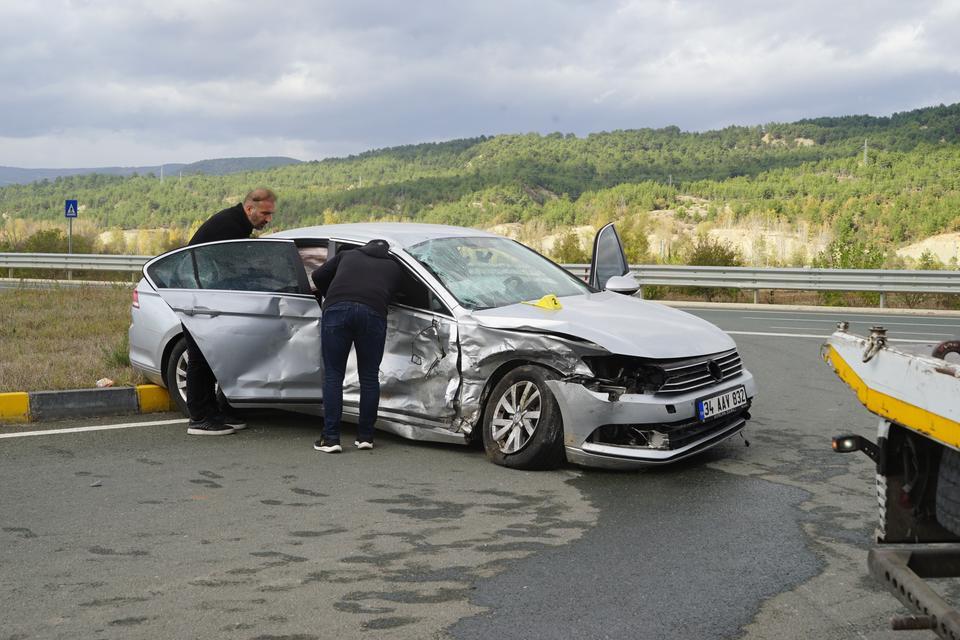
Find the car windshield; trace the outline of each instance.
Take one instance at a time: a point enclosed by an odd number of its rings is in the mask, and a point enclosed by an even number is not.
[[[591,289],[567,271],[528,248],[512,240],[501,238],[480,237],[476,238],[448,238],[425,241],[406,250],[434,275],[464,307],[474,310],[505,306],[523,301],[536,300],[550,293],[559,297],[588,293]]]

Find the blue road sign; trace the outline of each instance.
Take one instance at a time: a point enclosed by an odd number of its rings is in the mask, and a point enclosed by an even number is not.
[[[74,218],[78,217],[78,200],[65,200],[65,218]]]

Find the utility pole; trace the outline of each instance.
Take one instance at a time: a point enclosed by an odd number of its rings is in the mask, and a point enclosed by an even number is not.
[[[162,164],[160,167],[160,181],[162,184],[164,177],[164,168]]]
[[[863,162],[864,166],[866,166],[868,161],[868,142],[866,138],[865,139],[864,143],[863,156]]]

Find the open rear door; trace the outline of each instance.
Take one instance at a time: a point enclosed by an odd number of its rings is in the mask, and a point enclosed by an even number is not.
[[[319,404],[322,400],[322,373],[320,343],[320,307],[310,290],[304,268],[293,240],[258,239],[220,242],[186,247],[157,257],[144,266],[145,277],[175,313],[193,337],[210,366],[230,404]]]
[[[612,223],[609,223],[600,229],[594,239],[593,250],[588,283],[599,290],[603,290],[608,280],[612,277],[625,275],[629,273],[629,265],[620,239]]]

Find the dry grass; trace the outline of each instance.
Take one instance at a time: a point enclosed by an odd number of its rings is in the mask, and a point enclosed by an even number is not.
[[[34,391],[93,388],[97,380],[105,377],[114,380],[115,386],[139,384],[144,381],[129,366],[127,359],[127,332],[130,322],[131,285],[111,287],[0,290],[0,392],[17,391]]]

